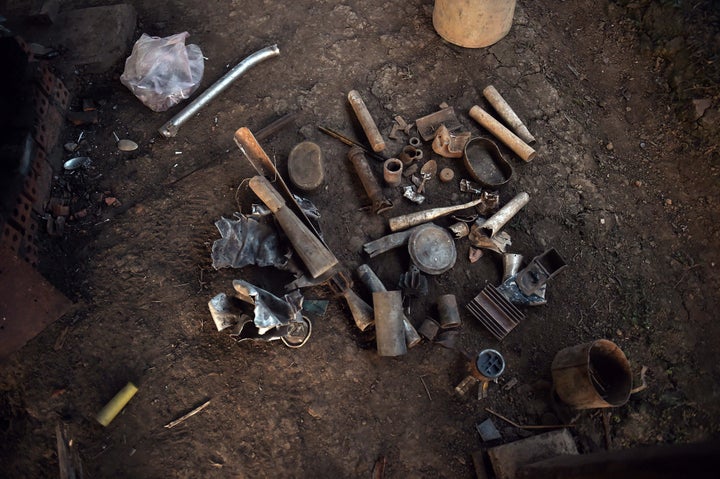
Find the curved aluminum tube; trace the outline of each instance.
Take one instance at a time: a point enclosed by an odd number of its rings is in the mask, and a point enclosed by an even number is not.
[[[255,52],[247,57],[234,67],[181,111],[165,124],[158,130],[164,137],[169,138],[176,136],[179,127],[247,71],[252,67],[265,60],[279,55],[280,51],[277,45],[273,45]]]

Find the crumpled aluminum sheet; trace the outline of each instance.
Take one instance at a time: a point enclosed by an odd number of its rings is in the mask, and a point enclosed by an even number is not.
[[[286,267],[290,253],[289,248],[281,243],[277,230],[271,226],[261,222],[252,216],[248,217],[236,212],[234,220],[223,217],[214,224],[221,234],[221,238],[213,243],[211,256],[213,261],[213,268],[218,269],[230,267],[239,268],[252,264],[260,266],[274,266],[282,269]]]
[[[231,296],[221,293],[212,298],[208,303],[209,310],[218,331],[225,332],[239,340],[252,339],[257,339],[269,341],[283,338],[289,334],[298,323],[304,323],[301,312],[303,300],[302,294],[297,290],[290,293],[282,299],[267,291],[241,280],[234,280],[233,285],[237,295]],[[249,315],[251,305],[253,309],[254,318]]]
[[[260,330],[262,335],[268,329],[289,324],[292,321],[297,321],[301,315],[303,296],[298,290],[294,291],[286,295],[282,299],[269,292],[242,280],[233,280],[233,286],[240,299],[254,305],[254,323]]]
[[[213,320],[218,331],[233,334],[237,334],[244,322],[251,319],[245,312],[243,307],[246,303],[237,298],[224,293],[220,293],[211,299],[208,304]]]

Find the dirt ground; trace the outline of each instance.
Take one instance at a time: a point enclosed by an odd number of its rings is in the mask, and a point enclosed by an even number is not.
[[[161,114],[148,110],[119,81],[123,62],[105,75],[64,68],[62,55],[52,61],[71,87],[76,109],[84,97],[97,103],[101,122],[86,128],[81,150],[93,159],[92,167],[79,173],[58,173],[55,191],[70,191],[91,214],[68,223],[63,238],[42,238],[42,272],[75,303],[76,307],[0,365],[0,457],[6,477],[50,477],[57,474],[55,424],[66,423],[89,477],[369,477],[378,458],[387,458],[386,477],[475,477],[470,453],[485,447],[474,427],[493,410],[523,425],[570,423],[580,452],[705,441],[720,436],[720,359],[717,352],[720,224],[718,124],[718,9],[709,2],[617,2],[580,0],[519,2],[510,34],[490,48],[466,49],[444,42],[432,27],[432,1],[154,1],[135,2],[139,24],[136,32],[162,36],[188,30],[207,58],[201,91],[246,55],[276,42],[281,55],[256,66],[167,140],[156,132],[179,108]],[[504,355],[507,369],[483,400],[458,398],[453,389],[465,376],[465,361],[457,352],[425,342],[396,359],[378,357],[372,334],[357,331],[346,304],[323,287],[302,290],[306,299],[331,299],[326,315],[313,318],[313,334],[304,347],[290,350],[279,342],[237,342],[216,330],[206,304],[215,294],[232,291],[232,279],[244,279],[279,294],[291,275],[272,268],[212,269],[210,251],[219,234],[213,223],[256,202],[245,181],[255,173],[233,142],[233,132],[244,125],[255,131],[287,112],[300,112],[295,123],[261,143],[283,172],[292,146],[306,139],[319,143],[325,155],[326,186],[309,196],[322,213],[321,226],[330,248],[349,270],[367,262],[391,290],[411,260],[399,249],[368,260],[361,245],[388,233],[387,218],[420,209],[387,187],[396,208],[379,216],[362,209],[366,196],[347,158],[348,147],[318,131],[319,124],[364,140],[346,101],[351,89],[359,90],[386,138],[396,114],[413,121],[448,102],[472,135],[487,135],[467,114],[472,105],[485,105],[481,90],[492,83],[505,96],[537,139],[537,157],[528,164],[501,147],[514,169],[513,179],[500,190],[502,204],[524,190],[531,202],[504,228],[512,237],[511,251],[531,258],[554,246],[570,265],[548,284],[547,305],[524,309],[527,318],[500,343],[463,308],[487,284],[500,283],[501,258],[493,252],[470,264],[468,239],[457,240],[458,259],[452,271],[430,278],[429,294],[413,303],[411,320],[418,326],[441,294],[455,293],[462,310],[461,347],[472,352],[494,347]],[[550,363],[560,349],[600,338],[613,340],[629,358],[637,387],[641,367],[647,366],[647,388],[608,413],[608,445],[601,409],[570,413],[552,402]],[[440,166],[455,169],[455,182],[430,182],[424,209],[469,200],[457,187],[465,172],[460,161],[437,157]],[[108,427],[99,426],[93,415],[130,380],[140,391]],[[531,434],[493,418],[506,443]],[[172,430],[162,427],[210,398],[211,405]],[[134,153],[117,152],[112,131],[141,145]],[[67,124],[62,141],[76,140],[81,128]],[[63,9],[101,5],[107,2],[67,1]],[[387,153],[397,154],[408,139],[388,143]],[[106,206],[100,195],[117,197],[121,206]],[[370,302],[369,292],[356,280],[356,291]],[[379,178],[380,163],[370,161]]]

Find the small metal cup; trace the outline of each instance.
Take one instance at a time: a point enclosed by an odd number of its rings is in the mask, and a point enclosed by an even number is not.
[[[441,329],[455,328],[461,326],[462,322],[460,318],[459,311],[456,298],[454,294],[448,294],[442,295],[438,298],[438,309]]]
[[[440,324],[434,319],[427,317],[418,330],[420,334],[430,341],[435,339],[440,329]]]
[[[390,186],[394,187],[400,185],[402,180],[403,164],[398,158],[390,158],[384,162],[383,169],[383,173],[385,182]]]

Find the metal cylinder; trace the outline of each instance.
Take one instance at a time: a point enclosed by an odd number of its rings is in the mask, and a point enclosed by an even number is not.
[[[424,337],[430,341],[435,339],[440,329],[440,324],[434,319],[427,317],[418,330]]]
[[[360,279],[371,292],[386,292],[387,290],[382,282],[371,268],[366,264],[361,264],[356,270]],[[407,348],[411,348],[420,343],[421,338],[417,331],[407,317],[403,314],[402,318]]]
[[[520,268],[523,259],[523,255],[519,254],[509,253],[503,253],[503,275],[502,282],[504,282],[509,278],[517,274]]]
[[[384,198],[381,187],[373,173],[362,149],[358,147],[352,147],[349,152],[348,156],[354,167],[355,171],[372,203],[372,208],[374,213],[379,214],[393,207],[392,202]]]
[[[459,313],[456,297],[454,294],[446,294],[440,296],[438,299],[438,310],[441,329],[447,329],[461,326],[462,322]]]
[[[365,331],[370,327],[374,325],[374,313],[373,308],[360,298],[352,289],[348,288],[342,294],[346,301],[351,312],[351,314],[356,325],[361,331]]]
[[[469,232],[470,232],[470,228],[467,223],[463,222],[457,222],[450,226],[449,227],[450,231],[451,231],[456,239],[459,239],[468,236]]]
[[[280,51],[277,45],[271,45],[252,54],[244,59],[221,78],[201,94],[191,103],[161,127],[158,131],[166,138],[174,137],[177,133],[180,126],[184,123],[212,100],[252,67],[265,60],[279,55]]]
[[[406,354],[407,350],[402,319],[402,293],[398,291],[373,292],[373,307],[375,314],[375,323],[377,348],[379,356],[397,356]]]
[[[518,137],[529,145],[535,144],[536,140],[514,111],[494,86],[490,85],[483,90],[483,94],[488,101],[502,118],[507,122]]]
[[[348,93],[348,99],[370,143],[372,150],[379,153],[385,149],[385,142],[372,117],[363,100],[360,95],[356,90],[353,90]]]
[[[536,155],[536,151],[484,110],[476,105],[469,110],[469,115],[494,136],[502,142],[522,159],[527,162],[531,161]]]
[[[403,164],[398,158],[391,158],[384,162],[383,169],[383,173],[385,182],[390,186],[394,187],[400,185],[402,180]]]
[[[529,195],[525,192],[521,192],[514,197],[514,198],[488,219],[480,226],[480,231],[489,237],[493,237],[508,221],[514,217],[516,213],[529,202]]]
[[[632,374],[629,362],[620,348],[610,340],[600,339],[560,350],[556,355],[551,366],[551,372],[555,390],[562,401],[578,409],[617,407],[626,403],[631,395],[632,381]]]
[[[414,327],[410,322],[407,317],[403,313],[403,328],[405,336],[405,342],[408,349],[412,348],[420,343],[422,338]]]
[[[118,415],[136,393],[138,389],[132,382],[128,382],[126,386],[115,395],[101,410],[96,416],[97,421],[104,426],[108,426],[113,419]]]
[[[435,343],[449,349],[456,349],[457,342],[460,335],[460,329],[455,329],[453,330],[445,330],[439,333],[436,338]]]
[[[416,158],[416,151],[417,151],[416,147],[410,145],[406,145],[403,149],[399,156],[399,160],[400,159],[404,166],[408,166],[414,162]]]

